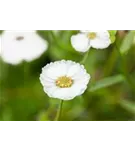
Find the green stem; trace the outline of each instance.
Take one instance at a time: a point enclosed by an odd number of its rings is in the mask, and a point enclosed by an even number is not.
[[[50,33],[52,37],[52,38],[55,42],[57,46],[58,47],[62,50],[66,50],[72,52],[73,54],[77,54],[76,53],[73,48],[72,50],[72,47],[68,47],[70,46],[64,44],[64,46],[61,42],[60,40],[59,42],[59,40],[56,35],[55,35],[53,31],[50,31]]]
[[[114,46],[114,48],[111,53],[107,62],[104,67],[104,73],[103,71],[104,75],[103,76],[105,77],[110,75],[112,72],[118,57],[118,53],[116,48]]]
[[[91,50],[88,50],[85,54],[83,58],[80,63],[82,64],[86,64],[85,63],[89,55],[89,51]]]
[[[54,32],[53,31],[49,32],[51,33],[52,39],[54,39],[56,43],[56,44],[59,48],[63,49],[63,47],[59,42]],[[64,48],[65,50],[65,47]]]
[[[111,52],[107,61],[105,64],[103,72],[103,77],[106,77],[111,75],[112,72],[113,74],[113,70],[116,64],[117,60],[119,56],[119,53],[117,48],[115,47],[117,46],[113,46],[112,48],[112,52]],[[118,42],[120,45],[119,37],[116,31],[115,38],[118,40],[113,44],[116,45],[117,45]]]
[[[123,75],[124,75],[128,83],[133,91],[134,93],[135,91],[135,87],[134,83],[133,83],[131,78],[130,75],[129,71],[128,70],[125,58],[120,52],[118,47],[116,44],[116,47],[118,50],[121,61],[121,64],[123,69],[122,72],[123,70]]]
[[[60,119],[62,110],[63,100],[60,100],[60,102],[58,110],[56,116],[55,121],[59,121]]]
[[[55,35],[57,34],[53,32],[55,31],[51,30],[50,32],[53,39],[57,40],[57,36],[59,35]]]

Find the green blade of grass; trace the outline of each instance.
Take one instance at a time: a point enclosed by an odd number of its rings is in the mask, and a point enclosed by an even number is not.
[[[120,47],[120,53],[123,54],[127,53],[128,51],[131,47],[133,43],[133,41],[135,34],[133,31],[130,31],[125,37]]]
[[[91,84],[90,88],[87,90],[91,92],[98,90],[102,88],[106,88],[107,87],[121,82],[125,80],[123,75],[116,75],[114,76],[108,77],[103,79],[99,81],[98,81],[92,85]]]

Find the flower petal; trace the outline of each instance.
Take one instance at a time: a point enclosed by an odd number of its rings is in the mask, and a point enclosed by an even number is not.
[[[25,50],[24,56],[24,60],[29,61],[31,61],[39,57],[47,50],[48,46],[48,42],[42,38],[36,33],[31,33],[27,35],[27,43],[24,45],[23,46]]]
[[[97,37],[94,39],[89,42],[91,42],[91,46],[94,48],[99,49],[103,49],[108,47],[111,43],[110,36],[108,32],[109,31],[97,31],[96,33]]]
[[[76,35],[73,35],[71,38],[71,43],[75,50],[81,52],[85,52],[89,50],[90,46],[90,41],[87,37],[86,34],[80,33]]]
[[[69,66],[70,68],[70,61],[60,60],[62,61],[57,61],[53,63],[51,63],[47,65],[43,68],[42,69],[42,73],[45,79],[46,78],[50,78],[54,80],[55,80],[59,77],[61,76],[65,76],[67,74],[68,68]]]
[[[66,100],[70,100],[74,98],[76,96],[74,91],[72,90],[70,89],[72,88],[58,88],[55,92],[54,90],[53,97],[60,99]]]
[[[67,76],[72,77],[72,79],[77,79],[75,78],[79,79],[79,77],[85,75],[86,74],[86,70],[85,70],[83,65],[81,65],[78,63],[74,64],[72,64],[67,73]]]

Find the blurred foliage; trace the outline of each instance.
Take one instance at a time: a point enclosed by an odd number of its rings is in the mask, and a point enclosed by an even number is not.
[[[61,120],[68,121],[75,121],[106,120],[110,121],[135,120],[135,45],[133,42],[133,38],[135,38],[135,32],[131,31],[121,31],[111,30],[109,31],[111,38],[112,43],[107,49],[101,50],[91,49],[88,57],[86,61],[85,66],[87,70],[91,75],[91,80],[88,88],[86,92],[81,96],[77,97],[73,100],[69,101],[64,101],[62,112]],[[70,40],[71,35],[78,33],[78,31],[46,31],[37,31],[40,36],[48,41],[49,45],[48,50],[39,58],[29,63],[24,62],[16,66],[10,65],[3,62],[0,57],[0,120],[7,121],[20,121],[25,120],[23,121],[42,120],[40,121],[54,120],[57,111],[59,100],[50,98],[45,94],[39,80],[39,76],[41,72],[41,68],[51,61],[61,60],[62,59],[71,60],[79,62],[83,59],[84,53],[80,53],[74,50],[71,45]]]

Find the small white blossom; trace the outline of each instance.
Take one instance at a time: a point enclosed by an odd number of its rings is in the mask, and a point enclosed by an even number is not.
[[[28,61],[28,62],[33,60],[41,56],[41,54],[47,50],[48,45],[47,41],[46,41],[39,36],[36,32],[37,31],[4,31],[1,36],[1,45],[2,43],[1,50],[2,50],[1,55],[2,59],[6,62],[12,64],[18,64],[22,62],[23,61]]]
[[[89,30],[85,30],[87,31],[81,31],[81,32],[77,34],[72,36],[71,39],[71,43],[75,50],[76,50],[80,52],[84,52],[88,51],[90,47],[92,47],[98,49],[103,49],[108,47],[111,43],[110,36],[109,32],[105,30],[105,31]]]
[[[42,67],[42,72],[40,76],[40,80],[43,86],[45,92],[49,97],[56,98],[64,100],[70,100],[79,95],[83,94],[87,87],[87,85],[90,79],[90,76],[86,71],[83,65],[81,65],[78,63],[68,60],[60,60],[62,61],[58,61],[48,64],[43,68]]]

